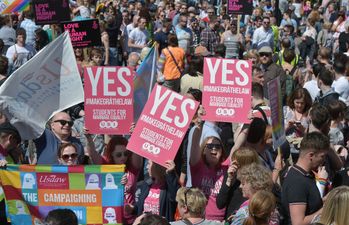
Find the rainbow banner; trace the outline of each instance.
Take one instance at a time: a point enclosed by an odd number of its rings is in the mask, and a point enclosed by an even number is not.
[[[122,225],[124,187],[120,182],[124,172],[124,166],[112,165],[66,166],[47,166],[13,165],[9,164],[5,170],[0,170],[0,177],[5,195],[7,208],[7,216],[13,225],[38,225],[45,218],[49,211],[59,208],[67,208],[73,210],[77,216],[79,224],[113,224]]]
[[[29,9],[29,5],[31,0],[1,0],[0,5],[0,14],[8,14],[16,12],[21,12],[26,10]]]

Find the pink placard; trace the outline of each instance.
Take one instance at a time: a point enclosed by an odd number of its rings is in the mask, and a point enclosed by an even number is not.
[[[191,120],[195,113],[199,103],[189,98],[183,96],[166,88],[159,85],[155,85],[149,98],[136,125],[135,129],[128,143],[127,148],[132,151],[161,165],[165,165],[166,160],[173,160],[190,124]]]
[[[100,66],[98,67],[86,67],[84,70],[85,107],[85,125],[90,133],[99,134],[128,134],[133,120],[133,70],[128,67],[104,67]]]
[[[252,65],[251,61],[219,58],[204,58],[204,71],[203,104],[206,114],[203,119],[210,121],[236,122],[243,123],[249,123],[247,116],[249,111],[251,110],[251,83]]]

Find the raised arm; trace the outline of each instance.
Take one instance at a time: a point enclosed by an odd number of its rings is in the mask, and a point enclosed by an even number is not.
[[[86,153],[87,152],[91,159],[93,163],[93,164],[100,165],[102,164],[102,157],[96,150],[93,138],[91,134],[89,134],[87,129],[85,128],[84,127],[84,132],[87,142],[85,149]]]
[[[191,146],[191,150],[190,165],[196,165],[201,159],[201,153],[200,142],[202,131],[202,127],[195,126],[195,127],[191,129],[195,129],[193,133]]]

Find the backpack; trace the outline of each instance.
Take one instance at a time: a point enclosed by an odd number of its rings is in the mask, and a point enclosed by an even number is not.
[[[291,94],[294,90],[296,86],[295,80],[293,78],[293,74],[297,71],[298,67],[299,66],[294,66],[291,71],[285,70],[286,74],[286,83],[285,81],[286,87],[286,96],[290,96]]]

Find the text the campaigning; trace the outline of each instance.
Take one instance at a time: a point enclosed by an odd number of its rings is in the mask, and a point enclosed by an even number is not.
[[[59,208],[64,208],[71,209],[76,214],[79,224],[111,224],[122,225],[122,220],[124,187],[121,183],[121,179],[124,173],[124,166],[117,165],[79,166],[70,167],[66,166],[46,166],[14,165],[9,164],[5,170],[0,170],[0,178],[5,195],[8,212],[8,217],[13,225],[33,225],[42,224],[42,221],[50,211]]]
[[[213,121],[234,122],[248,123],[247,115],[251,108],[251,80],[252,66],[250,61],[230,59],[205,58],[204,63],[204,76],[203,99],[203,103],[206,113],[204,117],[205,120]]]
[[[133,119],[133,73],[131,69],[127,67],[103,67],[86,67],[84,72],[85,76],[85,102],[86,126],[91,133],[100,134],[127,134],[132,123]]]
[[[181,95],[166,88],[159,85],[155,85],[142,113],[137,123],[134,131],[128,143],[127,148],[132,151],[161,165],[165,165],[166,160],[173,160],[184,137],[188,127],[195,113],[199,103],[187,97]]]

